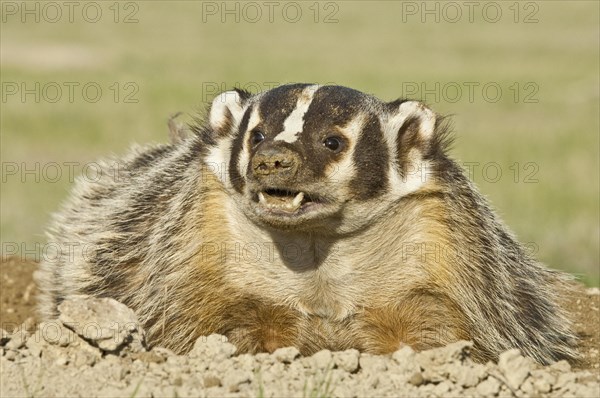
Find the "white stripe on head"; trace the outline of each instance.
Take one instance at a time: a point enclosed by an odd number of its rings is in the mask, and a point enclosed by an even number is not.
[[[297,101],[295,109],[289,115],[284,122],[284,130],[277,135],[273,140],[282,140],[289,143],[293,143],[297,140],[300,133],[302,133],[304,125],[304,117],[313,99],[314,94],[319,86],[317,85],[312,85],[305,88],[302,92]]]
[[[259,123],[260,121],[260,117],[258,109],[258,105],[254,105],[254,106],[248,120],[247,128],[246,132],[242,132],[240,133],[244,134],[248,131],[250,131],[256,127]]]
[[[396,137],[397,139],[396,121],[390,121],[389,119],[380,117],[379,121],[383,131],[383,137],[387,147],[389,156],[389,161],[388,174],[392,191],[394,191],[396,187],[400,186],[402,182],[402,178],[398,170],[399,168],[399,161],[397,157],[397,148]]]

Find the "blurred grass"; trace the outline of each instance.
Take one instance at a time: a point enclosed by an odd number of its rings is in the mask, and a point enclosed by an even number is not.
[[[413,97],[425,99],[440,113],[453,115],[457,140],[452,154],[463,162],[478,162],[473,178],[523,242],[534,242],[538,258],[553,267],[570,271],[592,286],[600,284],[599,143],[599,3],[588,1],[528,2],[538,5],[537,23],[522,23],[530,9],[522,8],[516,24],[510,2],[499,2],[503,15],[497,23],[486,22],[480,12],[486,2],[477,7],[472,24],[464,7],[460,22],[435,21],[432,15],[422,24],[420,15],[403,15],[403,2],[321,2],[318,22],[314,23],[313,2],[299,2],[303,15],[298,23],[286,22],[281,13],[283,2],[275,10],[273,24],[268,21],[266,7],[259,22],[234,21],[234,16],[203,16],[201,1],[137,1],[136,23],[114,23],[110,2],[100,2],[104,16],[96,23],[88,23],[75,11],[73,24],[64,17],[57,23],[21,21],[19,16],[3,15],[0,34],[1,80],[34,87],[34,83],[95,82],[104,90],[99,102],[87,103],[76,88],[73,103],[68,101],[66,87],[57,103],[36,102],[30,94],[23,102],[17,94],[2,101],[0,120],[2,165],[25,163],[30,170],[39,161],[40,169],[49,162],[88,162],[110,153],[123,153],[130,144],[167,140],[166,118],[177,110],[192,114],[203,110],[215,86],[225,89],[235,85],[266,89],[272,82],[332,82],[353,87],[389,100],[402,96],[407,83],[425,84],[428,89],[454,82],[463,88],[463,95],[455,102],[418,91]],[[49,214],[67,194],[70,184],[63,167],[63,178],[55,182],[29,175],[2,175],[1,224],[2,242],[23,242],[25,250],[44,241],[43,233]],[[480,88],[491,81],[504,90],[498,102],[485,101]],[[501,167],[502,177],[496,182],[487,182],[482,167],[494,161]],[[126,82],[138,85],[137,103],[123,103]],[[536,103],[524,103],[524,83],[532,82],[537,86]],[[527,162],[537,164],[536,183],[524,183]],[[480,83],[471,102],[468,97],[465,82]],[[116,102],[109,87],[117,81],[122,96]],[[324,16],[336,8],[336,23],[323,23]],[[510,167],[517,161],[521,170],[517,183]],[[515,81],[520,85],[518,102],[513,98]],[[121,18],[132,9],[121,3]]]

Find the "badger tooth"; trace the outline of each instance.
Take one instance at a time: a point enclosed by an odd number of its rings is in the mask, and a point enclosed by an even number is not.
[[[304,193],[303,192],[299,192],[295,197],[292,203],[292,207],[296,208],[299,207],[304,197]]]
[[[264,192],[259,192],[258,194],[259,202],[264,205],[268,204],[267,203],[266,199],[263,193]]]

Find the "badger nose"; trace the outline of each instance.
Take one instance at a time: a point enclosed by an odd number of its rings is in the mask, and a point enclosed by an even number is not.
[[[292,151],[286,148],[281,147],[277,148],[273,147],[267,147],[265,148],[261,148],[254,156],[252,160],[252,168],[256,176],[265,176],[292,177],[296,175],[300,158]]]

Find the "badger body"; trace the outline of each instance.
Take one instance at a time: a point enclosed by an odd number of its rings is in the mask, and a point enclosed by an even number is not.
[[[99,180],[91,181],[80,178],[63,208],[54,216],[48,240],[61,249],[58,257],[42,262],[39,276],[41,291],[40,310],[45,318],[56,317],[58,303],[72,296],[113,297],[134,309],[147,330],[150,343],[185,353],[199,336],[215,333],[225,334],[240,352],[272,351],[280,347],[297,346],[304,355],[323,349],[340,350],[351,348],[373,353],[390,353],[405,345],[422,350],[462,339],[474,341],[474,357],[480,360],[496,359],[501,351],[515,347],[542,363],[575,358],[574,339],[567,319],[557,303],[557,290],[568,278],[533,260],[489,207],[462,170],[447,154],[448,135],[442,119],[420,102],[404,100],[385,102],[346,87],[292,84],[254,95],[238,90],[225,92],[214,99],[206,121],[193,126],[193,133],[166,145],[133,148],[127,156],[103,161]]]

